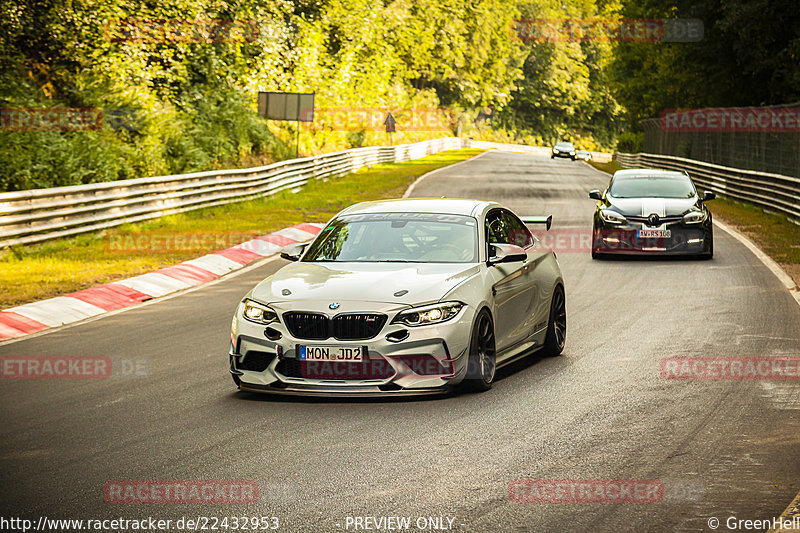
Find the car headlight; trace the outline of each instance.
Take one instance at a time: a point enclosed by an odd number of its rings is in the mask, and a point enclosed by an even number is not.
[[[245,300],[242,314],[245,319],[252,322],[266,325],[279,320],[276,312],[267,306],[251,300]]]
[[[395,317],[392,323],[401,323],[410,326],[420,326],[445,322],[455,317],[465,305],[462,302],[452,301],[432,305],[414,308],[403,311]]]
[[[693,210],[686,213],[683,217],[683,222],[686,224],[695,224],[703,222],[706,218],[707,214],[703,211],[697,210]]]
[[[559,153],[559,150],[555,148],[553,148],[553,153]]]
[[[610,210],[604,210],[603,208],[600,212],[601,219],[605,222],[612,224],[624,224],[627,222],[626,218],[622,215],[614,211]]]
[[[570,151],[570,155],[575,155],[576,152],[574,151]]]

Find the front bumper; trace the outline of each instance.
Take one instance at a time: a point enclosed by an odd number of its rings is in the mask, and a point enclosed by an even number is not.
[[[386,324],[376,336],[367,340],[342,341],[331,338],[324,340],[310,340],[293,337],[284,323],[278,322],[269,325],[271,340],[267,336],[267,326],[255,324],[242,318],[240,307],[234,320],[229,357],[229,369],[240,389],[248,391],[311,396],[359,396],[424,395],[446,393],[466,375],[468,359],[467,354],[473,316],[469,306],[465,306],[454,319],[440,324],[416,327],[390,323],[396,311],[383,311],[390,316]],[[305,346],[361,346],[363,362],[327,361],[300,361],[300,345]],[[281,338],[274,339],[277,331]]]
[[[661,228],[670,230],[670,237],[644,238],[637,236],[637,231],[643,229],[654,229],[642,224],[631,223],[624,225],[613,225],[598,224],[596,218],[592,241],[592,250],[598,254],[621,255],[695,255],[711,253],[713,237],[710,221],[706,224],[686,225],[680,222],[665,225]]]

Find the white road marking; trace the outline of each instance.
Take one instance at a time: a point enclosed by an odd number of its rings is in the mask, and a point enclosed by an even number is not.
[[[222,275],[241,267],[241,264],[225,257],[219,254],[209,254],[201,257],[185,261],[184,263],[198,267],[218,275]]]
[[[95,316],[105,312],[103,309],[78,299],[61,296],[11,308],[6,310],[21,315],[45,325],[52,327],[60,326],[66,323]]]
[[[242,249],[261,255],[262,257],[272,255],[278,252],[282,247],[282,246],[260,239],[253,239],[232,247]]]
[[[459,166],[464,164],[475,160],[491,152],[493,150],[488,150],[466,160],[450,165],[439,168],[422,175],[413,182],[408,188],[405,192],[402,197],[407,199],[413,191],[416,186],[424,179],[430,176],[446,169],[452,169]]]
[[[299,242],[304,242],[310,240],[316,236],[316,235],[293,227],[289,227],[272,233],[274,234],[293,239]]]
[[[117,281],[116,283],[133,289],[152,297],[156,297],[163,296],[172,292],[184,289],[190,287],[190,285],[174,278],[158,273],[148,273],[142,275]]]

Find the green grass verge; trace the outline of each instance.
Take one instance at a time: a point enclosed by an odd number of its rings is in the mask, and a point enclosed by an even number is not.
[[[738,230],[746,235],[766,253],[782,266],[793,278],[800,287],[800,225],[794,224],[783,215],[766,212],[762,209],[749,203],[737,201],[730,198],[719,197],[708,204],[713,216]],[[617,162],[613,161],[609,163],[591,163],[594,167],[609,173],[622,169]]]
[[[753,241],[768,255],[781,265],[785,271],[791,275],[797,285],[800,286],[800,226],[789,221],[785,215],[766,212],[762,209],[751,204],[734,200],[729,198],[719,197],[708,205],[713,215],[747,236]]]
[[[591,161],[590,160],[589,164],[602,171],[612,174],[618,170],[620,170],[623,168],[616,161],[612,161],[603,163]]]
[[[296,193],[285,191],[274,196],[162,217],[150,222],[124,225],[111,230],[4,250],[0,257],[0,309],[67,293],[145,273],[238,244],[251,238],[303,222],[325,222],[340,210],[356,202],[400,197],[411,183],[422,174],[475,156],[483,150],[456,150],[443,152],[405,163],[376,165],[345,176],[311,182]]]

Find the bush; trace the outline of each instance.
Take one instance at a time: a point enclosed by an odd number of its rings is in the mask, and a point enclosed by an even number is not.
[[[151,109],[122,106],[105,108],[103,125],[99,130],[79,131],[0,131],[0,190],[7,191],[86,184],[158,175],[176,174],[227,167],[235,167],[255,156],[272,160],[294,156],[270,132],[265,121],[249,108],[241,94],[232,91],[214,99],[202,98],[196,106],[182,113],[169,104],[158,104]],[[124,127],[112,127],[113,118],[119,119],[124,118]]]
[[[643,150],[644,133],[623,132],[619,135],[615,151],[627,153],[637,153]]]

